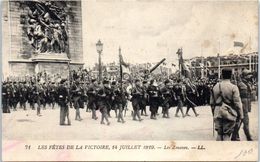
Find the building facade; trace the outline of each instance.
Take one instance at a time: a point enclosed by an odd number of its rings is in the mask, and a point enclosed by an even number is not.
[[[83,66],[82,26],[81,0],[65,1],[30,0],[28,1],[8,0],[3,2],[2,8],[3,48],[2,54],[3,62],[2,70],[4,75],[10,75],[14,76],[25,75],[32,75],[38,72],[45,71],[50,74],[59,73],[67,77],[69,69],[76,69]]]

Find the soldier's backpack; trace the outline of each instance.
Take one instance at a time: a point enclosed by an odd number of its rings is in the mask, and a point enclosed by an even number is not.
[[[235,110],[231,107],[232,105],[232,103],[226,103],[222,93],[221,86],[219,82],[219,88],[220,92],[221,102],[217,104],[216,105],[216,100],[213,92],[212,96],[213,94],[213,100],[215,101],[213,101],[216,107],[215,106],[214,115],[214,119],[220,119],[232,121],[236,121],[238,115],[236,111],[237,110]]]

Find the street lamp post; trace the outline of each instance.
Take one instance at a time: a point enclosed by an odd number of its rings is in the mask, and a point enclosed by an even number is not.
[[[98,61],[99,63],[99,68],[98,66],[99,74],[99,79],[98,77],[99,81],[102,81],[102,71],[101,58],[101,54],[103,50],[103,43],[101,43],[100,39],[96,44],[96,48],[99,55]]]

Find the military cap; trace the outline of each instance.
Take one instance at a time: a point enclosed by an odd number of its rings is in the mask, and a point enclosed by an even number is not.
[[[66,81],[66,79],[61,79],[60,84],[64,84]]]
[[[112,83],[112,85],[116,85],[116,81],[112,81],[111,85]]]
[[[141,83],[146,84],[147,82],[147,80],[145,80]]]
[[[165,80],[164,84],[165,83],[166,84],[170,83],[170,80],[169,79]]]
[[[140,81],[141,80],[137,79],[136,78],[135,83],[140,82]]]
[[[103,83],[104,84],[109,84],[109,81],[108,80],[104,80]]]
[[[96,79],[91,79],[91,81],[92,83],[96,81]]]
[[[230,69],[223,69],[222,71],[222,75],[223,79],[230,79],[232,75],[232,70]]]

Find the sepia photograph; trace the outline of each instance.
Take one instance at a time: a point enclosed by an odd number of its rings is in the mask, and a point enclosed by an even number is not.
[[[2,154],[5,161],[27,159],[22,152],[32,150],[33,145],[26,144],[26,141],[46,141],[46,145],[35,145],[34,151],[54,149],[49,144],[51,140],[66,144],[70,141],[109,141],[135,143],[164,141],[171,141],[171,146],[132,146],[128,145],[124,147],[92,145],[75,148],[82,149],[106,149],[110,150],[117,149],[132,149],[136,151],[147,148],[160,152],[160,160],[172,160],[168,153],[166,158],[163,151],[171,148],[175,150],[201,150],[212,151],[210,147],[232,145],[238,150],[240,146],[246,145],[245,149],[234,153],[235,161],[250,155],[250,160],[257,160],[258,142],[258,2],[254,0],[244,1],[190,0],[186,1],[172,0],[108,0],[4,0],[2,4],[2,71],[1,105],[2,109]],[[184,142],[191,141],[185,146],[177,146],[176,141]],[[54,160],[60,161],[74,160],[65,156]],[[96,161],[104,159],[96,155],[89,158]],[[193,146],[188,145],[198,141],[206,144]],[[223,156],[212,160],[230,160],[228,155],[227,159]],[[69,149],[70,146],[61,145],[58,149]],[[198,157],[186,156],[192,160],[198,160]],[[136,160],[128,151],[130,159]],[[44,157],[44,152],[40,151],[41,157]],[[120,161],[121,157],[111,159]],[[178,160],[184,160],[180,157],[174,157]],[[18,156],[12,154],[19,151]],[[146,160],[143,156],[140,160]]]

